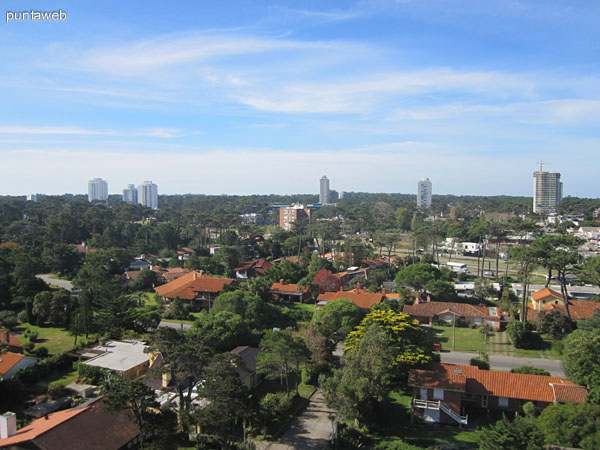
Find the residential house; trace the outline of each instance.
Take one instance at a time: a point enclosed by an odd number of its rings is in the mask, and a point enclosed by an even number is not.
[[[177,257],[179,261],[187,261],[192,254],[193,254],[193,250],[190,248],[186,247],[182,247],[176,251]]]
[[[21,353],[16,353],[8,351],[9,352],[0,353],[0,381],[9,379],[18,371],[36,364],[37,362],[37,358],[26,356]]]
[[[237,279],[247,279],[262,276],[264,272],[273,267],[273,264],[265,260],[257,259],[252,260],[243,262],[241,266],[234,269]]]
[[[368,311],[374,305],[381,302],[385,297],[385,293],[372,293],[360,288],[359,284],[356,289],[345,291],[341,290],[336,292],[324,292],[317,297],[318,302],[318,306],[324,306],[327,302],[342,299],[347,299],[352,301],[357,306]]]
[[[249,389],[253,389],[262,382],[262,376],[258,374],[256,370],[258,353],[260,353],[260,349],[255,347],[245,346],[238,346],[230,352],[240,356],[242,363],[242,365],[236,368],[239,376],[243,384]]]
[[[82,358],[89,358],[81,364],[98,367],[118,373],[130,379],[135,379],[146,373],[151,365],[152,355],[147,352],[147,346],[141,342],[135,341],[107,341],[98,346],[91,349],[82,354]]]
[[[450,423],[464,425],[468,423],[468,416],[495,415],[520,411],[525,402],[532,402],[537,408],[542,409],[553,403],[583,403],[588,392],[586,388],[559,377],[545,376],[481,370],[475,366],[432,363],[427,368],[419,370],[411,370],[409,374],[408,385],[413,388],[413,401],[412,414],[423,419],[427,423]]]
[[[285,284],[283,279],[277,283],[273,283],[269,290],[269,296],[272,301],[293,301],[303,303],[307,300],[310,300],[309,291],[307,287],[303,288],[299,288],[297,284]]]
[[[591,318],[595,311],[600,310],[600,303],[587,300],[568,300],[568,313],[565,305],[564,298],[561,294],[548,288],[544,288],[531,294],[532,302],[527,305],[532,310],[527,314],[531,319],[536,320],[542,312],[557,311],[576,322],[580,320]]]
[[[24,347],[18,338],[5,329],[0,329],[0,348],[6,347],[6,350],[10,352],[24,354]]]
[[[353,280],[359,276],[364,276],[367,280],[371,268],[361,268],[354,266],[353,267],[349,267],[346,271],[335,274],[340,280],[344,289],[349,290]]]
[[[140,433],[132,414],[125,412],[119,412],[113,413],[103,410],[101,399],[96,399],[74,408],[49,414],[17,430],[15,414],[10,412],[0,415],[0,448],[10,450],[28,449],[35,450],[119,450],[138,447]]]
[[[221,292],[225,286],[232,285],[235,280],[224,278],[216,278],[204,275],[201,271],[192,271],[166,284],[154,288],[155,292],[162,297],[164,301],[171,301],[177,297],[183,300],[189,301],[198,308],[203,308],[210,309],[213,301]]]
[[[417,297],[413,305],[405,305],[403,311],[422,324],[427,324],[431,326],[437,321],[443,321],[450,323],[457,319],[480,326],[480,325],[487,324],[495,329],[501,329],[504,323],[502,313],[499,307],[491,307],[483,305],[473,305],[464,303],[444,302],[431,302],[429,298],[424,302]]]
[[[562,294],[553,290],[549,288],[544,288],[537,291],[532,292],[531,296],[532,300],[532,308],[537,311],[544,310],[547,305],[557,305],[564,302],[564,298]]]

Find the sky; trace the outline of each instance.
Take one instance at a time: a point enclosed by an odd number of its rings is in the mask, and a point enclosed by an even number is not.
[[[0,2],[0,195],[87,193],[87,180],[98,177],[108,180],[109,194],[121,193],[126,184],[153,180],[161,194],[270,194],[318,193],[320,176],[327,175],[332,190],[345,191],[416,193],[418,179],[431,178],[434,194],[532,196],[532,174],[544,160],[544,170],[561,172],[565,195],[599,198],[600,52],[600,2],[593,0],[507,0],[215,1],[8,0]],[[30,11],[64,11],[63,21],[7,20]]]

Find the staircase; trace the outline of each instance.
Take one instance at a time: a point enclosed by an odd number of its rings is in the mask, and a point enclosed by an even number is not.
[[[468,416],[461,416],[441,401],[431,401],[416,399],[414,399],[413,403],[416,408],[425,409],[429,409],[440,410],[450,417],[456,422],[462,425],[466,425],[468,422]]]

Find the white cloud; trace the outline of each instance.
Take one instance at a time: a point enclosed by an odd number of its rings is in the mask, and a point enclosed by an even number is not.
[[[59,126],[41,126],[37,127],[27,126],[0,126],[0,135],[18,135],[22,136],[49,135],[84,136],[105,136],[138,137],[174,138],[192,134],[200,134],[197,132],[183,132],[182,130],[170,128],[149,128],[130,131],[104,130],[96,130],[77,127]]]

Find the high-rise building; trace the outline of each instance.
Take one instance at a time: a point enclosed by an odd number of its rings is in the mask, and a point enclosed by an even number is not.
[[[135,186],[134,184],[128,184],[126,188],[124,189],[123,190],[123,200],[125,203],[132,204],[138,204],[138,190]]]
[[[292,206],[280,208],[280,226],[283,230],[290,231],[292,228],[292,223],[298,219],[305,218],[310,218],[311,214],[311,209],[307,208],[301,204],[293,204]]]
[[[144,181],[144,183],[140,184],[138,188],[139,194],[139,203],[144,206],[149,207],[153,209],[158,209],[158,188],[156,184],[152,183],[152,181]]]
[[[540,163],[540,170],[533,173],[534,182],[533,191],[533,212],[539,214],[550,214],[556,212],[556,205],[561,202],[563,193],[563,184],[560,180],[561,178],[561,174],[556,172],[543,172],[543,163]]]
[[[428,178],[424,178],[418,182],[417,197],[417,207],[430,207],[432,202],[432,183]]]
[[[329,182],[328,178],[324,175],[320,180],[320,186],[319,203],[324,204],[330,203],[330,197]]]
[[[88,181],[88,201],[91,202],[95,200],[104,201],[108,201],[108,183],[104,180],[100,178],[95,178]]]

